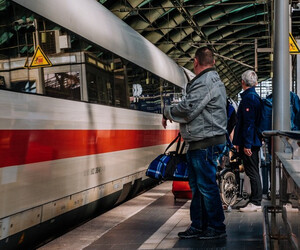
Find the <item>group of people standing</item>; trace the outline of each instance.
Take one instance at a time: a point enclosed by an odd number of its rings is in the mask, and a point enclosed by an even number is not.
[[[226,237],[226,226],[224,223],[225,218],[222,204],[216,179],[217,165],[217,160],[219,156],[223,151],[226,144],[227,126],[227,97],[225,87],[214,67],[215,62],[213,52],[209,47],[203,47],[196,50],[194,61],[194,73],[197,75],[187,84],[186,93],[181,102],[175,105],[165,107],[162,120],[163,127],[166,128],[168,120],[180,123],[180,132],[183,138],[189,145],[187,153],[187,158],[189,170],[189,184],[193,194],[190,209],[190,213],[191,225],[186,231],[177,233],[180,238],[197,238],[202,240],[224,238]],[[250,177],[251,195],[248,203],[246,207],[239,209],[243,212],[252,211],[257,211],[261,209],[262,191],[259,170],[259,149],[262,144],[256,129],[261,117],[261,104],[260,99],[255,90],[257,83],[257,76],[254,71],[248,70],[242,74],[241,85],[244,91],[241,95],[242,99],[239,105],[237,113],[237,121],[234,131],[233,144],[242,157],[246,174]]]

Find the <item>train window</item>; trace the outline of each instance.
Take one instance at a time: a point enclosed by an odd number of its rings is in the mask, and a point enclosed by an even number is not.
[[[121,107],[129,107],[129,102],[127,86],[126,73],[126,67],[123,60],[110,52],[104,51],[99,51],[99,47],[98,50],[93,51],[93,53],[86,53],[86,61],[87,65],[86,67],[87,72],[86,74],[87,78],[88,98],[89,102]]]
[[[115,96],[114,94],[115,102],[115,106],[124,107],[129,107],[129,103],[128,92],[126,81],[126,67],[121,59],[122,58],[114,58],[113,62],[113,66],[112,71],[113,69],[114,85],[114,90]]]
[[[34,81],[21,81],[17,82],[12,82],[11,85],[11,89],[15,91],[22,92],[32,93],[36,93],[36,82]]]
[[[49,96],[67,99],[76,100],[80,100],[80,83],[79,72],[61,72],[63,73],[59,73],[47,74],[45,76],[45,94]]]
[[[18,5],[12,4],[7,4],[5,11],[0,13],[0,30],[3,34],[0,38],[0,89],[10,89],[14,91],[36,93],[58,98],[73,100],[81,100],[104,105],[114,106],[156,113],[161,113],[163,103],[173,103],[181,98],[181,90],[170,83],[109,51],[77,35],[50,21],[45,19]],[[36,68],[29,68],[37,43],[44,53],[50,60],[53,66],[40,69]]]
[[[0,89],[6,89],[6,87],[5,78],[2,76],[0,76]]]
[[[163,92],[162,97],[163,95],[163,100],[164,104],[169,105],[178,103],[182,99],[183,91],[181,88],[166,81],[164,81],[163,86]]]
[[[113,99],[112,88],[111,84],[113,79],[112,78],[110,74],[108,74],[104,71],[99,70],[95,73],[93,69],[89,69],[89,67],[87,67],[88,71],[87,72],[87,80],[88,92],[89,102],[102,104],[107,105],[113,105]]]
[[[157,113],[161,113],[161,103],[160,82],[160,78],[135,65],[131,63],[128,63],[127,68],[128,87],[130,95],[130,108],[138,110]]]
[[[87,78],[88,89],[88,93],[89,101],[93,103],[100,103],[99,92],[98,87],[99,89],[99,84],[97,84],[97,78],[96,74],[90,73],[92,72],[87,72],[86,76]]]
[[[86,55],[86,63],[87,61],[86,70],[87,85],[88,97],[88,102],[96,103],[113,106],[115,104],[114,97],[114,79],[112,69],[112,55],[107,52],[98,52],[99,58],[90,53]]]
[[[178,87],[139,67],[131,63],[128,63],[127,68],[127,74],[130,97],[130,108],[133,109],[150,112],[157,113],[161,113],[164,104],[170,104],[178,102],[181,98],[182,94],[181,88]]]
[[[24,8],[13,4],[9,1],[3,1],[0,10],[0,75],[0,89],[10,89],[14,91],[36,93],[36,82],[34,81],[35,77],[31,75],[27,69],[24,69],[25,58],[32,55],[33,50],[30,50],[33,46],[32,34],[34,31],[32,20],[32,13]]]

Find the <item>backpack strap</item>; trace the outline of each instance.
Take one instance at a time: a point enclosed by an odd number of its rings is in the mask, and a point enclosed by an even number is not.
[[[261,102],[261,97],[255,92],[250,92],[247,94],[253,95],[258,97]]]

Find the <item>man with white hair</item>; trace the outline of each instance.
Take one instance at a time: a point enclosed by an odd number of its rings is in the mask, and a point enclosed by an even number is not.
[[[259,170],[259,151],[262,144],[261,139],[259,136],[257,129],[259,125],[261,117],[261,103],[260,98],[256,92],[255,87],[257,84],[257,74],[252,70],[247,70],[242,75],[242,81],[241,81],[243,92],[241,95],[242,100],[239,105],[237,115],[238,120],[235,128],[233,142],[237,150],[240,154],[243,160],[245,171],[250,180],[251,190],[251,194],[249,198],[249,202],[246,207],[240,209],[241,212],[252,212],[261,210],[262,188]]]

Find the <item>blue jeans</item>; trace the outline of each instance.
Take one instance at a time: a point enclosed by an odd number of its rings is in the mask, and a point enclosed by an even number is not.
[[[187,154],[187,158],[189,170],[189,182],[193,195],[190,208],[190,217],[192,222],[191,226],[195,228],[204,230],[209,227],[221,232],[225,231],[226,227],[224,223],[225,218],[219,191],[219,188],[216,181],[217,161],[219,154],[221,154],[226,144],[220,144],[218,145],[211,146],[205,149],[188,150]]]

